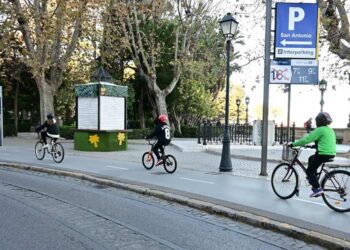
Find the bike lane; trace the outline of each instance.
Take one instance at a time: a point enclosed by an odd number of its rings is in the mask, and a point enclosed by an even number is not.
[[[9,150],[0,150],[0,160],[8,162],[19,162],[37,166],[77,171],[142,185],[176,194],[181,194],[186,196],[263,216],[275,220],[340,238],[350,241],[350,214],[342,214],[334,212],[324,204],[321,198],[308,199],[310,188],[303,185],[300,192],[300,197],[295,197],[286,201],[277,198],[272,191],[269,178],[255,178],[240,176],[230,173],[222,173],[211,171],[195,171],[181,168],[187,164],[177,151],[175,154],[178,159],[178,170],[173,174],[167,174],[161,166],[148,171],[142,167],[141,159],[142,151],[136,152],[129,157],[124,156],[110,158],[112,154],[90,157],[86,153],[82,154],[78,152],[68,153],[64,161],[60,164],[54,163],[48,155],[43,161],[39,161],[34,158],[32,149],[21,149],[19,154],[17,148],[10,146]],[[214,169],[219,165],[220,157],[203,153],[192,153],[191,155],[198,160],[190,164],[214,164]],[[258,165],[259,161],[254,163]]]

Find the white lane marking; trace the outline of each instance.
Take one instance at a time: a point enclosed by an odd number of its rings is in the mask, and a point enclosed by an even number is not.
[[[326,204],[317,202],[313,202],[311,201],[305,200],[298,198],[293,198],[296,200],[300,201],[314,204],[324,206],[326,206]]]
[[[182,177],[179,178],[185,180],[186,180],[194,182],[197,182],[209,184],[214,184],[214,182],[210,182],[201,180],[194,179]]]
[[[0,152],[0,155],[7,156],[9,156],[11,154],[5,153]]]
[[[128,170],[128,168],[114,166],[106,165],[108,166],[104,166],[106,167],[120,170]]]

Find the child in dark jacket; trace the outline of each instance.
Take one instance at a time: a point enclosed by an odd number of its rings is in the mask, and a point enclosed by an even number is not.
[[[163,163],[163,158],[162,160],[159,154],[160,149],[163,156],[164,152],[164,147],[170,144],[171,140],[171,136],[170,129],[166,122],[167,120],[167,116],[165,115],[161,115],[157,118],[154,121],[156,125],[154,132],[147,136],[146,138],[149,139],[154,137],[158,138],[156,143],[153,147],[153,151],[157,158],[157,161],[156,166],[157,166]]]
[[[47,116],[47,120],[40,126],[37,129],[36,127],[36,132],[38,132],[46,128],[46,130],[41,132],[41,137],[44,143],[44,147],[47,147],[47,142],[46,138],[48,137],[55,138],[59,138],[59,129],[56,120],[52,114],[50,112]]]

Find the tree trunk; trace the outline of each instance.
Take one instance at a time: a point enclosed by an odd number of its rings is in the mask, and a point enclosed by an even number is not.
[[[55,90],[52,86],[47,83],[44,77],[39,77],[41,78],[36,78],[36,82],[39,90],[40,100],[40,105],[41,123],[43,123],[46,119],[46,117],[48,113],[52,113],[54,116],[54,100]]]
[[[14,101],[14,124],[15,132],[15,136],[17,136],[18,130],[18,102],[19,88],[19,84],[16,80],[15,96]]]
[[[166,102],[166,97],[163,93],[162,91],[156,91],[154,97],[155,105],[154,109],[156,110],[158,116],[162,114],[167,115],[168,117]]]
[[[70,105],[70,103],[67,103],[65,106],[65,117],[63,123],[66,124],[66,125],[71,123],[72,115],[72,111]]]
[[[182,135],[181,124],[179,120],[175,118],[176,129],[180,135]]]
[[[144,106],[143,104],[144,100],[143,96],[144,92],[143,89],[141,89],[141,93],[139,101],[139,113],[140,127],[141,129],[145,129],[145,123],[144,110]]]

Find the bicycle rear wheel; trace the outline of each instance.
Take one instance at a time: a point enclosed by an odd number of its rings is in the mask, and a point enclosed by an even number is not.
[[[43,142],[39,141],[37,143],[36,141],[35,148],[35,155],[38,160],[42,160],[45,156],[45,149],[43,148],[44,144]]]
[[[177,162],[174,156],[170,155],[166,155],[163,163],[164,169],[165,169],[167,173],[174,173],[176,171],[177,167]]]
[[[61,163],[63,161],[64,157],[64,150],[63,146],[59,143],[55,143],[52,147],[52,152],[51,152],[53,159],[56,163]]]
[[[277,165],[273,171],[271,179],[272,188],[274,192],[279,198],[284,199],[288,199],[295,195],[297,191],[299,179],[296,170],[288,164],[286,163],[282,163],[278,165]]]
[[[155,161],[152,153],[148,152],[145,152],[142,157],[142,163],[145,169],[149,170],[153,168],[154,166]]]
[[[350,172],[343,170],[334,170],[325,175],[321,183],[321,187],[323,188],[324,192],[322,196],[323,200],[329,207],[335,211],[340,212],[350,212]]]

